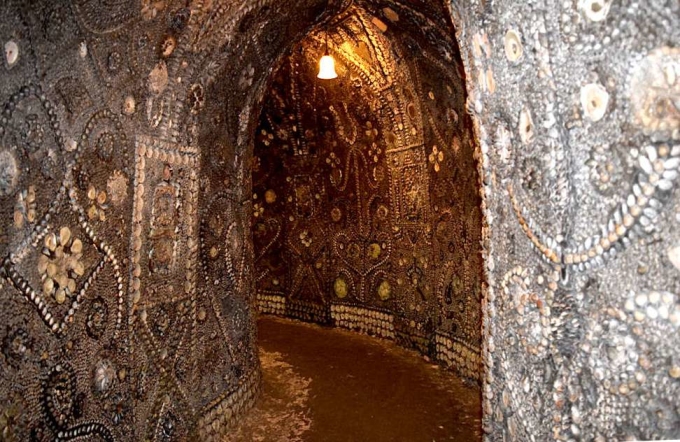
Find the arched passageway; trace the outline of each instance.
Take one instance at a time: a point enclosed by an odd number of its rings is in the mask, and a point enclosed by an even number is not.
[[[357,330],[397,342],[456,368],[463,376],[478,381],[481,377],[482,217],[472,121],[465,110],[466,95],[462,64],[455,41],[441,28],[429,35],[393,9],[354,5],[304,37],[281,61],[266,94],[256,134],[253,164],[253,227],[258,308],[263,312]],[[318,61],[326,50],[337,59],[338,80],[318,80]]]
[[[427,18],[410,16],[404,11],[358,2],[314,28],[282,57],[268,82],[255,135],[253,156],[252,221],[255,259],[254,276],[259,312],[344,328],[386,339],[415,350],[454,371],[475,385],[465,388],[450,377],[451,392],[432,391],[428,396],[440,398],[439,406],[427,407],[416,399],[426,393],[416,389],[417,361],[412,384],[399,382],[402,370],[386,359],[380,377],[391,384],[407,403],[397,406],[388,389],[375,389],[366,397],[341,374],[349,367],[366,367],[365,371],[348,370],[346,374],[360,383],[378,385],[377,370],[360,345],[351,350],[333,344],[335,335],[328,333],[330,353],[318,349],[312,359],[303,352],[320,337],[301,328],[289,334],[276,322],[261,320],[265,403],[280,394],[272,384],[277,366],[268,363],[271,350],[294,371],[308,375],[310,386],[301,390],[315,398],[298,405],[298,413],[308,418],[308,429],[297,436],[302,440],[384,440],[479,439],[479,401],[463,402],[455,397],[480,397],[479,383],[481,379],[482,213],[472,120],[464,108],[467,99],[462,64],[451,26],[426,30]],[[318,80],[319,60],[326,52],[337,59],[338,79]],[[272,421],[269,432],[287,432],[276,423],[276,406],[272,405],[248,418]],[[384,410],[380,425],[356,418],[356,410]],[[317,360],[324,354],[336,377],[329,380],[326,365]],[[288,337],[271,343],[272,329]],[[332,392],[324,387],[324,382],[343,386]],[[251,424],[238,430],[242,434],[260,426]],[[432,416],[433,420],[419,418],[419,413]],[[334,420],[327,419],[332,404]]]
[[[254,321],[256,264],[249,224],[254,212],[251,158],[268,79],[288,50],[312,30],[346,10],[352,2],[329,0],[253,1],[187,0],[8,0],[0,3],[0,35],[5,53],[0,72],[0,250],[2,254],[0,329],[0,433],[5,440],[218,440],[231,431],[258,398],[260,374]],[[399,46],[394,62],[408,64],[413,51],[452,41],[450,22],[455,28],[467,89],[466,110],[473,124],[480,166],[483,263],[481,352],[484,429],[490,440],[649,439],[678,437],[677,397],[680,389],[678,280],[680,240],[677,227],[680,120],[678,116],[680,19],[677,1],[585,0],[562,2],[468,0],[437,2],[418,0],[363,1],[378,36],[404,32],[419,44]],[[396,340],[421,348],[429,310],[413,313],[408,302],[399,308],[395,295],[419,296],[417,285],[433,307],[440,291],[423,266],[423,277],[390,284],[389,312],[405,311],[403,329],[418,331]],[[344,308],[375,308],[375,273],[346,265]],[[387,120],[407,126],[413,112],[421,119],[448,93],[433,86],[434,104],[411,72],[418,105],[399,110],[403,122],[384,113],[375,128],[384,132]],[[427,166],[430,204],[436,198],[439,152],[423,142],[417,167]],[[395,141],[405,146],[434,127],[451,141],[436,121]],[[437,247],[437,216],[430,212],[433,261]],[[333,49],[342,60],[342,43],[330,28]],[[408,91],[396,91],[394,103],[408,103]],[[370,59],[380,43],[358,50]],[[440,318],[448,334],[457,318]],[[427,63],[448,62],[446,54]],[[385,164],[387,181],[395,164]],[[337,120],[348,125],[339,106]]]

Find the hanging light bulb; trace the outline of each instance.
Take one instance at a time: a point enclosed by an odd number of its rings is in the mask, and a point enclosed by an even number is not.
[[[338,76],[335,69],[335,62],[332,56],[325,54],[321,59],[319,64],[320,68],[317,78],[328,80],[337,78]]]
[[[337,78],[338,76],[335,69],[335,62],[332,56],[330,56],[328,48],[328,34],[326,34],[326,38],[325,53],[320,60],[319,65],[319,72],[317,76],[319,79],[323,79],[328,80]]]

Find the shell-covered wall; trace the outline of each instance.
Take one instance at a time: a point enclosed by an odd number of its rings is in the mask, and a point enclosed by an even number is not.
[[[466,67],[470,109],[476,122],[483,160],[486,219],[489,224],[486,267],[491,288],[486,299],[484,329],[486,373],[484,392],[485,428],[491,440],[623,440],[674,439],[680,438],[680,332],[680,270],[679,249],[680,196],[676,187],[680,162],[680,4],[676,1],[579,0],[575,1],[495,1],[452,1],[451,9]]]
[[[250,234],[250,170],[240,161],[248,157],[248,111],[281,49],[278,45],[305,31],[262,1],[227,2],[56,0],[28,1],[0,1],[0,40],[4,50],[0,70],[0,243],[2,266],[0,325],[0,439],[4,441],[101,440],[214,440],[253,403],[259,388],[259,372],[252,315],[252,245]],[[300,1],[295,11],[295,18],[309,25],[322,19],[327,2]],[[249,71],[252,80],[239,84],[228,79]]]
[[[253,289],[251,150],[267,80],[278,59],[311,28],[344,10],[347,2],[314,0],[283,1],[61,0],[6,0],[0,3],[0,37],[5,54],[0,69],[0,242],[3,264],[0,321],[0,433],[5,440],[64,440],[95,435],[104,440],[177,440],[214,438],[248,406],[258,386],[250,306]],[[460,49],[482,171],[487,291],[483,286],[484,426],[491,440],[610,440],[630,438],[680,437],[678,402],[680,378],[679,328],[680,258],[678,175],[680,6],[675,0],[577,0],[563,1],[459,0],[448,5]],[[418,25],[435,45],[447,24],[431,1],[375,1],[367,7],[375,17],[389,7],[401,18],[397,27]]]
[[[311,32],[282,61],[267,92],[257,131],[253,165],[253,226],[258,303],[261,311],[359,330],[396,341],[454,366],[467,378],[480,379],[482,263],[481,250],[481,203],[471,120],[465,109],[466,97],[460,57],[449,26],[428,32],[407,24],[423,20],[411,11],[353,6],[326,26]],[[337,61],[338,80],[317,79],[318,61],[327,47]]]

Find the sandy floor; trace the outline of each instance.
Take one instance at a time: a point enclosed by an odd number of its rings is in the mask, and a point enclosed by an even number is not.
[[[255,409],[226,441],[232,442],[251,441],[274,442],[294,441],[315,442],[398,442],[481,441],[481,400],[479,388],[466,385],[453,374],[429,363],[416,353],[399,348],[388,342],[340,330],[268,317],[259,320],[260,353],[263,371],[263,395]]]

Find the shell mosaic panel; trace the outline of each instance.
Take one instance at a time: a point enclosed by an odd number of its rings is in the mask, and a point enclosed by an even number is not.
[[[647,440],[680,438],[678,340],[677,292],[680,288],[677,181],[680,149],[679,84],[680,6],[675,2],[653,1],[643,4],[631,1],[584,0],[571,2],[464,1],[451,3],[453,20],[460,28],[469,97],[467,106],[475,119],[481,150],[485,214],[488,228],[485,240],[487,276],[490,288],[485,303],[484,336],[484,426],[490,440]]]

